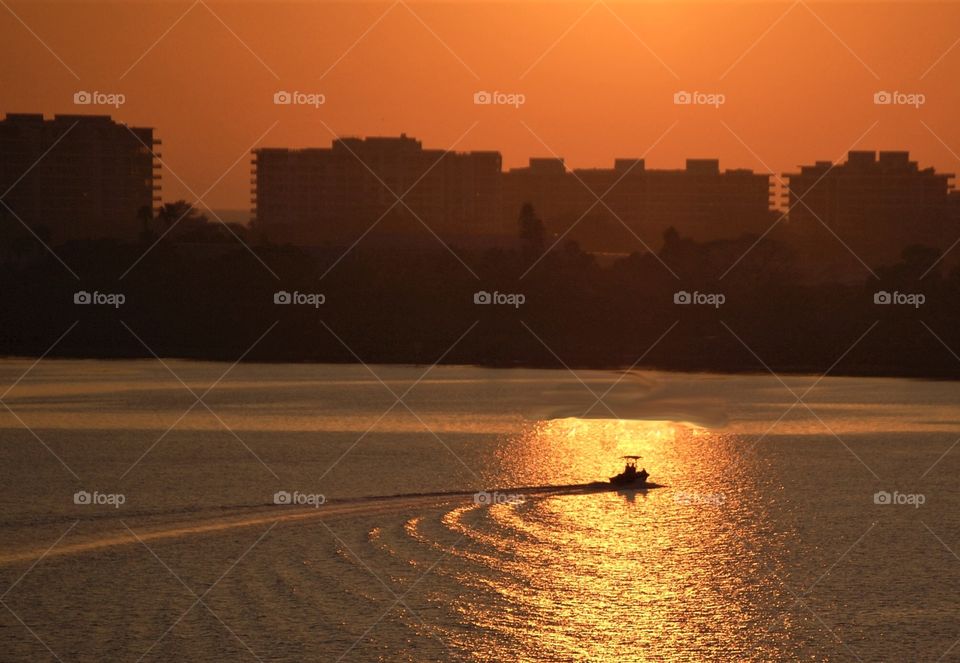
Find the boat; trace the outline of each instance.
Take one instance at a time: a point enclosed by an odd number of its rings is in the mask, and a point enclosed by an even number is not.
[[[619,487],[644,487],[648,486],[647,479],[650,475],[645,469],[637,470],[637,461],[642,457],[633,455],[629,455],[621,457],[625,460],[625,466],[623,472],[614,476],[609,478],[610,484]]]

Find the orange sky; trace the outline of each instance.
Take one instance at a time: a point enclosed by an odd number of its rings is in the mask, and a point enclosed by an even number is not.
[[[326,146],[332,134],[391,135],[406,132],[434,148],[501,149],[506,167],[524,164],[529,156],[563,155],[571,167],[609,166],[615,156],[646,156],[651,167],[680,167],[686,157],[720,157],[722,166],[786,171],[817,159],[835,159],[851,149],[909,149],[922,166],[960,172],[960,91],[956,73],[960,63],[960,5],[944,3],[636,2],[339,3],[217,2],[7,2],[12,12],[0,7],[0,112],[107,112],[128,123],[156,127],[163,142],[165,200],[210,192],[204,200],[216,209],[249,207],[249,149],[253,146]],[[77,90],[124,94],[127,101],[118,109],[73,105]],[[322,93],[327,101],[320,108],[274,105],[277,90]],[[479,90],[524,94],[522,107],[474,105],[473,94]],[[723,106],[677,106],[672,99],[678,90],[723,94]],[[873,104],[878,90],[924,94],[922,107]]]

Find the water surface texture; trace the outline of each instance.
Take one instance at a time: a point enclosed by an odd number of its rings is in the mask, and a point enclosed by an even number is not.
[[[960,467],[960,389],[951,382],[881,379],[579,372],[438,367],[239,365],[170,361],[41,361],[18,382],[33,360],[0,361],[4,408],[0,409],[0,661],[425,661],[960,660],[958,471]],[[639,454],[659,489],[617,492],[572,488],[611,476],[625,454]]]

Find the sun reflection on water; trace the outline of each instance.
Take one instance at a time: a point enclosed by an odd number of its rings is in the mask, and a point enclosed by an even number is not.
[[[509,437],[497,450],[498,463],[491,470],[492,475],[511,478],[515,485],[542,485],[587,482],[603,479],[622,470],[621,456],[639,455],[651,474],[664,477],[678,474],[670,470],[676,459],[678,439],[693,441],[714,435],[707,430],[690,424],[664,421],[583,419],[569,418],[530,423],[520,435]],[[654,475],[651,481],[658,481]]]
[[[755,535],[763,528],[763,507],[745,500],[715,469],[735,464],[734,449],[724,434],[677,422],[562,419],[537,423],[500,449],[500,462],[512,465],[513,474],[537,485],[599,480],[621,470],[620,456],[636,453],[662,488],[541,497],[514,504],[463,507],[445,514],[445,526],[469,539],[471,552],[463,554],[471,570],[461,581],[487,587],[492,596],[460,607],[463,620],[497,630],[500,650],[484,651],[482,640],[468,642],[479,658],[527,660],[657,660],[657,650],[701,652],[747,650],[744,629],[755,627],[756,610],[775,591],[776,578],[762,571],[776,543]],[[512,643],[510,652],[503,651],[506,641]],[[743,528],[748,518],[752,532]]]

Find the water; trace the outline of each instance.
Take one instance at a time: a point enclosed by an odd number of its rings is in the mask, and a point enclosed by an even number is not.
[[[955,483],[960,464],[958,388],[953,383],[888,379],[740,376],[581,372],[578,379],[566,372],[435,367],[350,366],[248,365],[43,360],[3,398],[15,414],[0,408],[0,661],[260,660],[265,661],[960,660],[956,598],[960,582],[960,521]],[[637,453],[660,488],[642,492],[551,491],[547,486],[587,483],[619,472],[618,456]],[[1,389],[15,383],[33,361],[0,361]],[[274,505],[276,491],[323,497],[323,506]],[[124,504],[73,504],[76,491],[89,492]],[[477,489],[499,493],[479,505],[472,495]],[[892,504],[875,504],[878,491],[890,492]],[[511,487],[544,487],[511,497]]]

